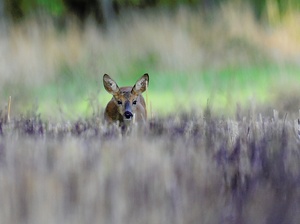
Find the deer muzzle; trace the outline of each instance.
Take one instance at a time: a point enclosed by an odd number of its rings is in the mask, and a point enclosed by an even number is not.
[[[126,101],[125,104],[125,111],[123,115],[124,119],[127,120],[131,120],[133,117],[132,108],[130,102],[131,101]]]

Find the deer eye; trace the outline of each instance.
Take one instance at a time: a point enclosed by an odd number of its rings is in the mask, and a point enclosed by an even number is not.
[[[120,106],[122,103],[122,101],[118,100],[117,102]]]
[[[137,101],[135,100],[134,99],[133,104],[136,105]]]

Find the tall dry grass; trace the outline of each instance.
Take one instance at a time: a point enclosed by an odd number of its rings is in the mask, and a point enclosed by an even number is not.
[[[96,117],[89,120],[79,120],[73,123],[57,123],[41,121],[38,117],[27,117],[13,121],[9,124],[0,124],[0,191],[1,201],[0,218],[3,223],[124,223],[176,223],[180,224],[191,223],[265,223],[269,224],[286,223],[299,223],[299,178],[300,172],[299,141],[296,121],[280,114],[276,110],[271,118],[254,114],[233,120],[218,118],[208,109],[202,115],[188,114],[160,119],[152,119],[145,127],[133,128],[130,135],[120,135],[120,130],[115,126],[108,127]]]
[[[99,116],[88,120],[80,120],[74,123],[45,121],[37,117],[14,117],[11,123],[0,125],[0,192],[1,198],[0,221],[6,223],[209,223],[297,223],[299,219],[298,210],[299,155],[295,121],[288,116],[276,115],[269,117],[257,116],[254,111],[247,117],[238,114],[235,120],[219,119],[207,111],[200,115],[191,114],[150,121],[145,129],[135,131],[129,136],[123,138],[118,128],[105,126]],[[0,85],[7,95],[20,91],[20,86],[27,86],[24,91],[33,88],[46,86],[60,76],[62,67],[83,71],[87,81],[108,72],[117,78],[127,77],[141,62],[148,69],[149,63],[158,74],[172,73],[200,74],[203,69],[221,69],[227,66],[253,66],[267,60],[281,64],[299,61],[297,55],[299,44],[296,36],[297,32],[285,26],[265,27],[257,23],[248,9],[225,5],[207,21],[200,14],[183,8],[172,14],[165,14],[161,12],[125,15],[105,31],[91,23],[81,29],[71,22],[65,30],[57,30],[51,21],[27,21],[22,24],[9,27],[1,33],[0,44],[2,50]],[[13,110],[17,99],[13,97]],[[20,102],[24,103],[23,96],[19,96]],[[158,81],[164,77],[155,77]],[[16,87],[8,90],[7,86]]]
[[[257,114],[255,110],[244,113],[236,112],[236,118],[232,120],[215,116],[209,108],[204,111],[150,120],[145,127],[138,129],[133,128],[131,135],[124,137],[117,126],[109,127],[97,116],[72,122],[56,122],[50,119],[41,119],[38,114],[19,115],[15,104],[25,104],[26,92],[41,88],[37,93],[43,93],[49,83],[55,83],[63,74],[62,69],[67,69],[66,84],[77,76],[83,76],[81,85],[107,73],[124,80],[145,68],[153,70],[151,82],[156,90],[164,87],[157,87],[165,74],[176,79],[175,74],[185,78],[195,74],[199,76],[204,69],[218,70],[230,66],[253,66],[270,61],[284,67],[285,63],[298,63],[299,41],[299,28],[288,21],[272,26],[258,24],[246,6],[223,5],[220,10],[205,18],[198,11],[182,8],[173,13],[159,12],[148,12],[123,15],[106,30],[89,23],[80,28],[74,23],[70,22],[65,29],[60,30],[48,19],[30,20],[0,30],[0,93],[1,105],[7,104],[5,95],[13,95],[12,108],[19,116],[12,116],[11,122],[0,119],[0,223],[97,223],[249,223],[299,223],[299,140],[296,120],[280,111],[268,116]],[[283,77],[288,72],[283,69]],[[32,102],[31,95],[27,100]],[[289,87],[289,82],[283,83]]]

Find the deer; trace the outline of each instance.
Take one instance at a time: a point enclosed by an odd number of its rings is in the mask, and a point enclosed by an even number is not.
[[[148,87],[149,81],[149,76],[146,72],[141,78],[137,80],[134,86],[118,87],[117,83],[108,75],[104,73],[103,79],[103,83],[104,87],[108,93],[112,94],[112,99],[108,103],[105,109],[104,118],[109,124],[119,122],[119,126],[128,126],[134,123],[144,123],[147,119],[147,115],[146,104],[144,99],[142,93],[146,91]]]

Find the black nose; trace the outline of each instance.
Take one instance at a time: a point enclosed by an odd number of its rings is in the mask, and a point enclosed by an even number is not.
[[[127,111],[124,113],[124,115],[126,119],[129,119],[134,116],[133,115],[131,112]]]

